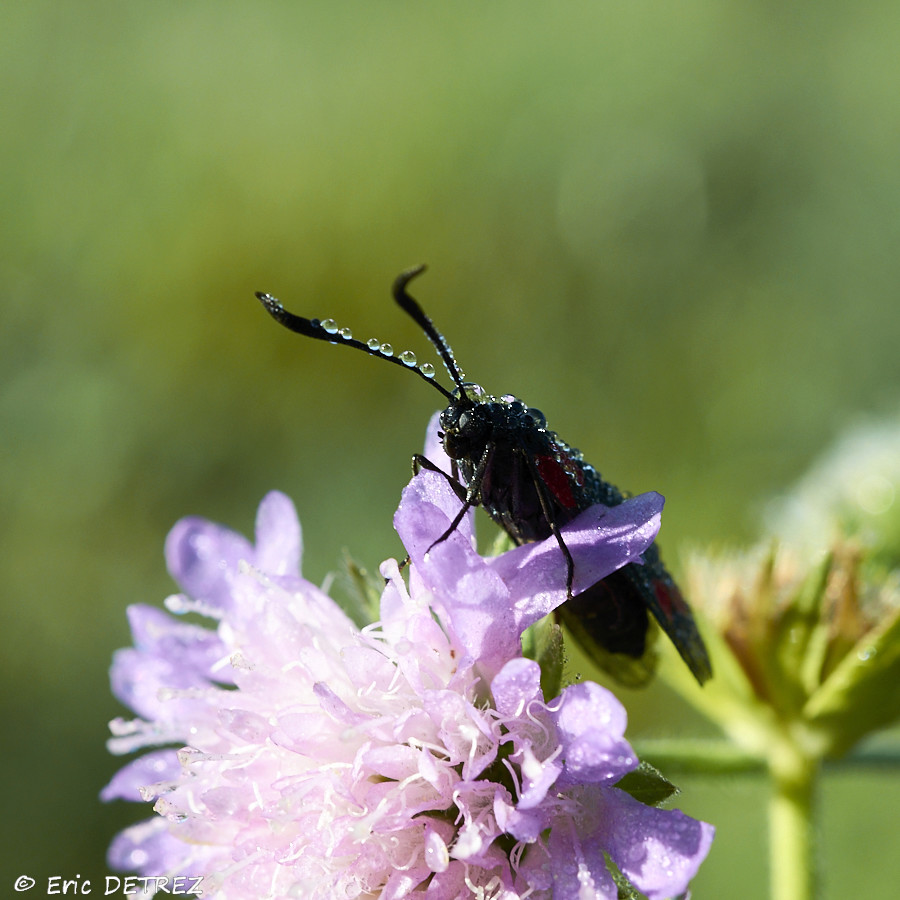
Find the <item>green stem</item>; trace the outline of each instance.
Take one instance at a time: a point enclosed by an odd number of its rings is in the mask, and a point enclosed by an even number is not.
[[[647,761],[669,776],[692,774],[712,776],[726,774],[758,774],[767,772],[767,762],[764,756],[744,750],[724,739],[638,738],[631,741],[639,759]],[[894,740],[863,746],[838,759],[822,760],[824,771],[872,768],[900,768],[900,742]]]
[[[816,760],[804,755],[795,747],[780,747],[770,760],[770,772],[772,780],[772,792],[769,803],[769,824],[771,900],[813,900],[815,888],[815,866],[813,809],[818,767]]]

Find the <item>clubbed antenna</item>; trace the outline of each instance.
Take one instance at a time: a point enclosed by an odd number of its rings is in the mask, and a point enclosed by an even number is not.
[[[462,388],[465,380],[464,374],[456,361],[451,347],[441,333],[437,330],[429,316],[423,310],[417,301],[406,292],[406,287],[410,281],[426,270],[425,263],[402,272],[396,279],[393,286],[393,296],[398,304],[423,330],[443,361],[450,377],[456,386]]]
[[[405,351],[396,356],[391,345],[371,339],[364,343],[353,338],[349,328],[340,328],[333,319],[320,320],[304,318],[285,310],[280,301],[269,293],[257,292],[256,296],[273,318],[286,328],[301,335],[335,344],[342,344],[362,351],[371,356],[377,357],[415,372],[449,400],[453,399],[453,394],[434,380],[434,367],[428,363],[417,365],[415,355],[410,351]],[[450,369],[448,358],[454,367],[453,371],[459,373],[448,347],[429,320],[412,300],[422,317],[422,321],[411,313],[438,349],[445,364]],[[436,344],[432,332],[442,344]],[[424,266],[412,271],[416,275]],[[427,328],[423,321],[429,323]]]

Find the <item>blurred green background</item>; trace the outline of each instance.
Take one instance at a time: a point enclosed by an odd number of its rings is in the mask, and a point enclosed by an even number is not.
[[[370,566],[401,551],[389,521],[438,395],[392,366],[290,335],[265,316],[252,291],[271,290],[296,312],[326,317],[432,360],[426,341],[389,301],[390,282],[401,269],[424,260],[431,267],[413,291],[450,340],[467,374],[495,393],[513,392],[545,411],[552,426],[624,489],[666,494],[663,543],[676,568],[678,545],[729,544],[754,538],[765,501],[793,481],[848,420],[895,408],[899,397],[900,172],[900,8],[896,3],[604,2],[100,2],[7,4],[0,16],[0,228],[0,534],[2,538],[2,796],[5,818],[0,885],[20,875],[103,878],[105,846],[118,828],[148,811],[100,804],[96,794],[121,762],[105,754],[106,721],[125,712],[108,694],[107,670],[112,650],[129,642],[123,609],[130,602],[160,603],[174,589],[161,558],[165,532],[184,514],[202,514],[249,533],[262,494],[277,487],[294,497],[306,530],[305,574],[318,582],[337,566],[344,547]],[[890,896],[899,879],[896,777],[887,772],[854,771],[825,778],[821,839],[828,872],[821,896]],[[765,785],[756,778],[681,778],[683,809],[718,825],[718,840],[695,885],[695,897],[765,897]],[[632,737],[696,733],[704,727],[662,686],[627,695]]]

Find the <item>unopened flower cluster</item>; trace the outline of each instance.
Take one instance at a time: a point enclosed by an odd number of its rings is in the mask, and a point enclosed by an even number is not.
[[[379,622],[359,629],[322,590],[300,577],[301,532],[293,506],[283,494],[269,494],[259,508],[255,542],[199,518],[177,523],[165,545],[169,570],[185,592],[166,602],[172,612],[197,611],[213,621],[214,629],[196,625],[147,605],[129,608],[135,647],[117,652],[112,669],[113,691],[139,718],[114,721],[110,747],[116,754],[152,748],[116,774],[103,796],[154,802],[154,817],[119,834],[110,850],[111,866],[148,875],[204,875],[204,895],[229,900],[276,898],[476,898],[584,900],[618,896],[608,860],[651,900],[681,895],[709,850],[713,829],[678,812],[645,806],[614,785],[639,762],[624,736],[627,714],[612,694],[594,683],[578,683],[547,700],[541,692],[539,663],[521,656],[521,632],[565,600],[565,563],[555,538],[487,559],[475,552],[470,518],[439,544],[460,503],[443,478],[423,471],[408,485],[394,522],[411,559],[407,582],[392,559],[385,563]],[[589,584],[637,557],[654,540],[662,499],[651,493],[609,510],[594,506],[568,526],[564,534],[580,579]]]

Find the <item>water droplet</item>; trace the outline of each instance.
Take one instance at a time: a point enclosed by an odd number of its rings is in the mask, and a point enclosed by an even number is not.
[[[482,387],[475,383],[465,382],[454,390],[454,396],[459,397],[466,397],[477,401],[487,397],[486,393]]]
[[[420,366],[420,370],[423,375],[428,378],[433,378],[435,375],[435,369],[433,365],[429,363],[425,363]]]
[[[399,354],[399,360],[405,365],[411,367],[415,367],[416,363],[416,358],[414,353],[408,349]]]
[[[190,610],[188,599],[183,595],[170,595],[164,602],[167,609],[174,614],[182,614]]]
[[[383,356],[389,357],[393,356],[393,346],[389,343],[385,343],[381,345],[380,351]]]
[[[876,647],[869,646],[858,651],[857,656],[859,660],[864,662],[869,660],[875,656],[877,652]]]
[[[378,352],[381,348],[381,343],[377,340],[372,338],[367,341],[367,345],[368,349],[374,352]]]
[[[338,330],[338,326],[335,320],[329,318],[322,321],[321,326],[327,333],[332,334],[336,333]]]
[[[344,327],[339,330],[339,334],[343,339],[348,340],[352,338],[352,332],[350,328]]]

